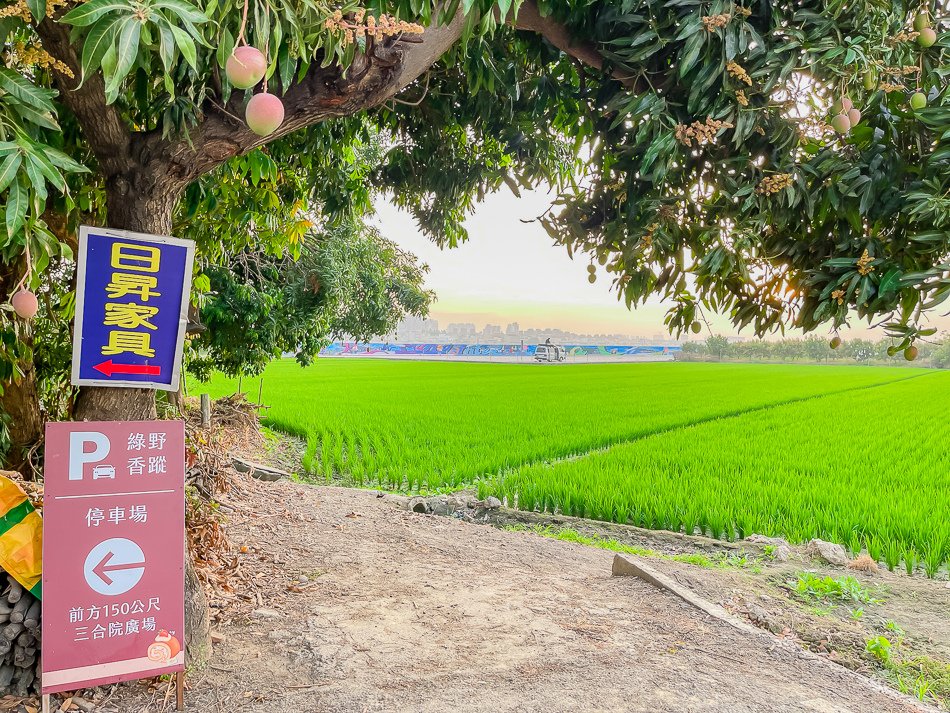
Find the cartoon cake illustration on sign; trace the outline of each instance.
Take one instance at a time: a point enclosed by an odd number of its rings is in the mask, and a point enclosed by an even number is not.
[[[179,641],[166,630],[160,630],[157,634],[154,642],[149,645],[147,654],[147,658],[151,661],[159,663],[166,663],[171,661],[177,656],[181,649]]]

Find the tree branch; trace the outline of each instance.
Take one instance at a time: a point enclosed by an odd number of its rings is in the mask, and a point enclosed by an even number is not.
[[[460,39],[464,23],[464,14],[460,10],[445,23],[434,22],[421,36],[395,37],[367,48],[367,53],[358,55],[346,72],[335,66],[321,67],[316,61],[303,79],[281,95],[285,110],[285,121],[275,133],[261,138],[235,117],[244,116],[245,93],[235,91],[225,107],[210,101],[205,105],[204,118],[187,138],[170,141],[157,130],[133,134],[114,105],[106,105],[103,76],[98,72],[86,78],[80,88],[78,80],[56,75],[63,102],[76,116],[118,203],[126,196],[147,194],[163,207],[173,202],[187,185],[229,159],[320,121],[347,116],[383,104],[424,74]],[[537,32],[568,55],[598,70],[604,71],[604,58],[592,43],[575,43],[564,25],[549,17],[542,17],[534,0],[524,1],[514,27]],[[45,48],[79,75],[80,66],[77,49],[70,44],[70,28],[47,18],[37,28]],[[635,78],[612,76],[633,89]]]
[[[107,180],[116,175],[129,170],[131,133],[115,105],[107,105],[105,98],[105,85],[103,76],[99,71],[86,78],[80,87],[81,68],[77,50],[70,42],[70,27],[46,17],[36,28],[45,50],[70,68],[75,75],[72,79],[57,71],[52,71],[63,103],[76,117],[89,144],[99,163],[100,171]]]
[[[459,11],[447,24],[428,27],[421,37],[395,38],[376,44],[365,54],[359,54],[344,74],[338,67],[320,67],[316,61],[301,82],[293,85],[281,96],[285,110],[285,121],[274,134],[264,137],[254,134],[244,123],[235,121],[234,116],[244,116],[244,93],[235,91],[225,107],[208,105],[204,120],[190,135],[190,142],[183,140],[170,144],[156,131],[133,136],[132,154],[143,167],[155,166],[159,174],[155,178],[173,190],[180,190],[195,179],[231,158],[305,127],[327,119],[349,116],[384,103],[421,76],[460,38],[464,19]]]
[[[536,32],[541,35],[554,46],[566,54],[599,71],[605,71],[605,61],[603,56],[593,43],[574,40],[566,26],[556,20],[551,16],[542,16],[534,0],[525,0],[521,6],[513,24],[516,29]],[[643,87],[636,77],[626,76],[614,70],[610,75],[626,87],[634,91],[643,91]]]

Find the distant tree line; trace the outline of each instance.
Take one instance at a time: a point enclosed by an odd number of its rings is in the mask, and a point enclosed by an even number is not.
[[[892,355],[887,351],[896,343],[888,338],[875,341],[864,339],[844,339],[837,349],[832,349],[828,340],[813,335],[808,337],[775,341],[754,340],[738,342],[730,341],[724,336],[714,335],[702,342],[688,342],[683,345],[680,358],[689,361],[764,361],[787,362],[842,362],[902,364],[911,364],[905,360],[902,351]],[[950,334],[944,333],[941,337],[931,342],[919,342],[919,358],[911,365],[950,368]]]

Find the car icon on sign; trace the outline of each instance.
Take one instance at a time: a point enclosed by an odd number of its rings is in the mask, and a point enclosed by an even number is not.
[[[92,473],[93,479],[115,479],[116,473],[115,467],[111,465],[100,465],[94,467]]]

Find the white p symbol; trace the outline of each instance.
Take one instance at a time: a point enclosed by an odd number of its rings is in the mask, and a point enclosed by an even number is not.
[[[83,479],[83,465],[100,461],[108,456],[110,449],[110,442],[106,435],[98,432],[70,432],[68,477],[70,481]],[[95,447],[88,453],[85,449],[85,443],[92,443]]]

